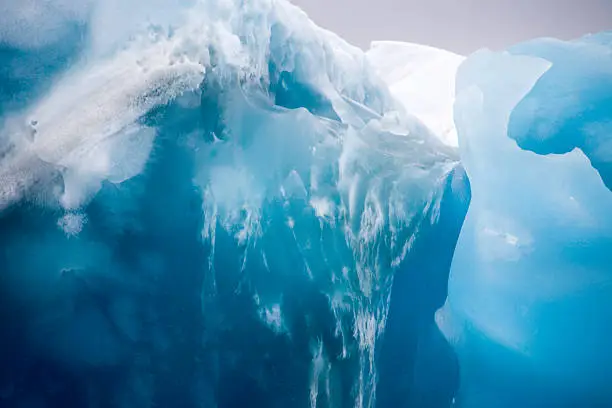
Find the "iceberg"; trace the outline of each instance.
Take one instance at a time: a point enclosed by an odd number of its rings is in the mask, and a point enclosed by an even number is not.
[[[567,42],[550,39],[540,39],[517,45],[504,52],[481,51],[469,57],[459,69],[454,117],[458,130],[461,159],[470,180],[472,199],[453,259],[447,304],[437,315],[438,324],[457,351],[462,369],[462,391],[457,398],[459,406],[476,407],[606,406],[612,400],[607,383],[612,365],[610,321],[612,224],[612,193],[610,186],[611,137],[609,132],[612,83],[610,33],[602,33]]]
[[[29,0],[0,6],[0,286],[0,407],[174,407],[189,408],[280,407],[313,408],[605,406],[612,400],[605,380],[610,377],[610,250],[612,245],[610,140],[611,34],[603,33],[568,42],[541,38],[500,52],[482,51],[466,58],[447,51],[410,43],[376,42],[366,53],[314,24],[305,13],[285,0],[86,0]]]
[[[394,276],[416,274],[427,259],[413,260],[413,247],[435,242],[436,226],[443,221],[452,232],[440,252],[448,260],[458,233],[456,218],[443,214],[466,185],[455,148],[440,141],[437,129],[409,112],[407,104],[393,96],[365,53],[313,24],[301,10],[282,0],[201,0],[178,5],[160,0],[152,16],[137,1],[120,4],[116,11],[94,1],[79,6],[68,1],[48,4],[50,24],[67,28],[48,36],[0,31],[3,54],[10,63],[0,78],[14,90],[0,101],[0,234],[4,336],[0,356],[0,402],[3,406],[198,407],[276,406],[281,407],[375,407],[379,374],[377,361],[391,305]],[[41,74],[32,83],[20,79],[36,70],[37,59],[42,59]],[[437,266],[444,287],[449,266]],[[422,313],[432,324],[435,304]],[[34,26],[44,13],[23,20]]]

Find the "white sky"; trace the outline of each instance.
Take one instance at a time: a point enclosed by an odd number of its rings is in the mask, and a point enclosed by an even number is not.
[[[371,40],[400,40],[431,45],[462,53],[468,53],[485,46],[496,49],[533,37],[552,36],[569,39],[588,33],[612,28],[612,0],[290,0],[305,10],[318,24],[339,34],[353,44],[367,48]]]

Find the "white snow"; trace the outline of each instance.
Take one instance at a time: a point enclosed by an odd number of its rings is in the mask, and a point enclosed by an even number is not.
[[[419,119],[437,136],[445,143],[452,146],[457,146],[457,132],[454,125],[453,116],[453,106],[455,98],[455,78],[458,67],[466,58],[448,51],[428,46],[403,42],[380,41],[373,42],[370,49],[366,54],[369,60],[379,75],[388,85],[393,96],[404,106],[405,110]]]

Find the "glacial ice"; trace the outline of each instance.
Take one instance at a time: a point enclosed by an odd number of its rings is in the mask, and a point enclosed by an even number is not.
[[[610,300],[612,296],[612,193],[610,189],[612,73],[610,34],[605,33],[567,42],[549,39],[536,40],[515,46],[504,52],[481,51],[472,56],[458,69],[455,114],[461,159],[471,182],[472,200],[457,246],[452,265],[447,305],[437,314],[438,324],[457,349],[462,370],[462,391],[458,397],[458,406],[475,407],[607,406],[611,399],[608,380],[612,374],[612,354],[608,345],[612,339]]]
[[[153,16],[142,17],[142,3],[126,2],[116,11],[95,2],[78,5],[62,0],[60,11],[77,7],[80,12],[49,15],[71,26],[49,38],[2,34],[3,54],[11,63],[1,77],[14,91],[0,99],[1,124],[0,199],[0,261],[5,302],[0,311],[8,327],[0,360],[0,389],[12,389],[0,403],[18,407],[34,398],[49,406],[158,406],[375,407],[380,343],[385,330],[394,275],[413,271],[411,252],[425,230],[437,224],[458,160],[456,149],[441,142],[432,128],[409,113],[377,74],[365,53],[313,24],[302,11],[282,0],[200,0],[177,8],[162,0]],[[30,83],[21,81],[19,73],[35,71],[30,64],[45,56],[44,77]],[[126,22],[126,9],[135,15],[133,27]],[[23,321],[6,320],[18,309]],[[77,44],[70,53],[65,44]],[[431,323],[434,311],[426,309]]]
[[[482,51],[468,58],[416,44],[378,42],[366,53],[311,22],[302,11],[283,0],[110,0],[28,0],[0,5],[0,285],[0,407],[320,407],[460,407],[605,406],[610,400],[610,273],[612,240],[610,140],[610,33],[604,33],[569,42],[545,39],[517,45],[505,52]]]

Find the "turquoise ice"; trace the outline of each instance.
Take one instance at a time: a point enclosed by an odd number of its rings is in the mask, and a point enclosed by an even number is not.
[[[458,70],[455,114],[461,157],[472,186],[472,199],[452,265],[447,305],[438,313],[438,324],[457,348],[463,369],[462,407],[503,406],[534,406],[604,402],[610,397],[606,384],[612,373],[612,352],[607,345],[612,339],[612,199],[610,188],[612,154],[612,68],[610,34],[604,33],[569,42],[550,39],[536,40],[515,46],[506,52],[481,51],[470,57]]]

